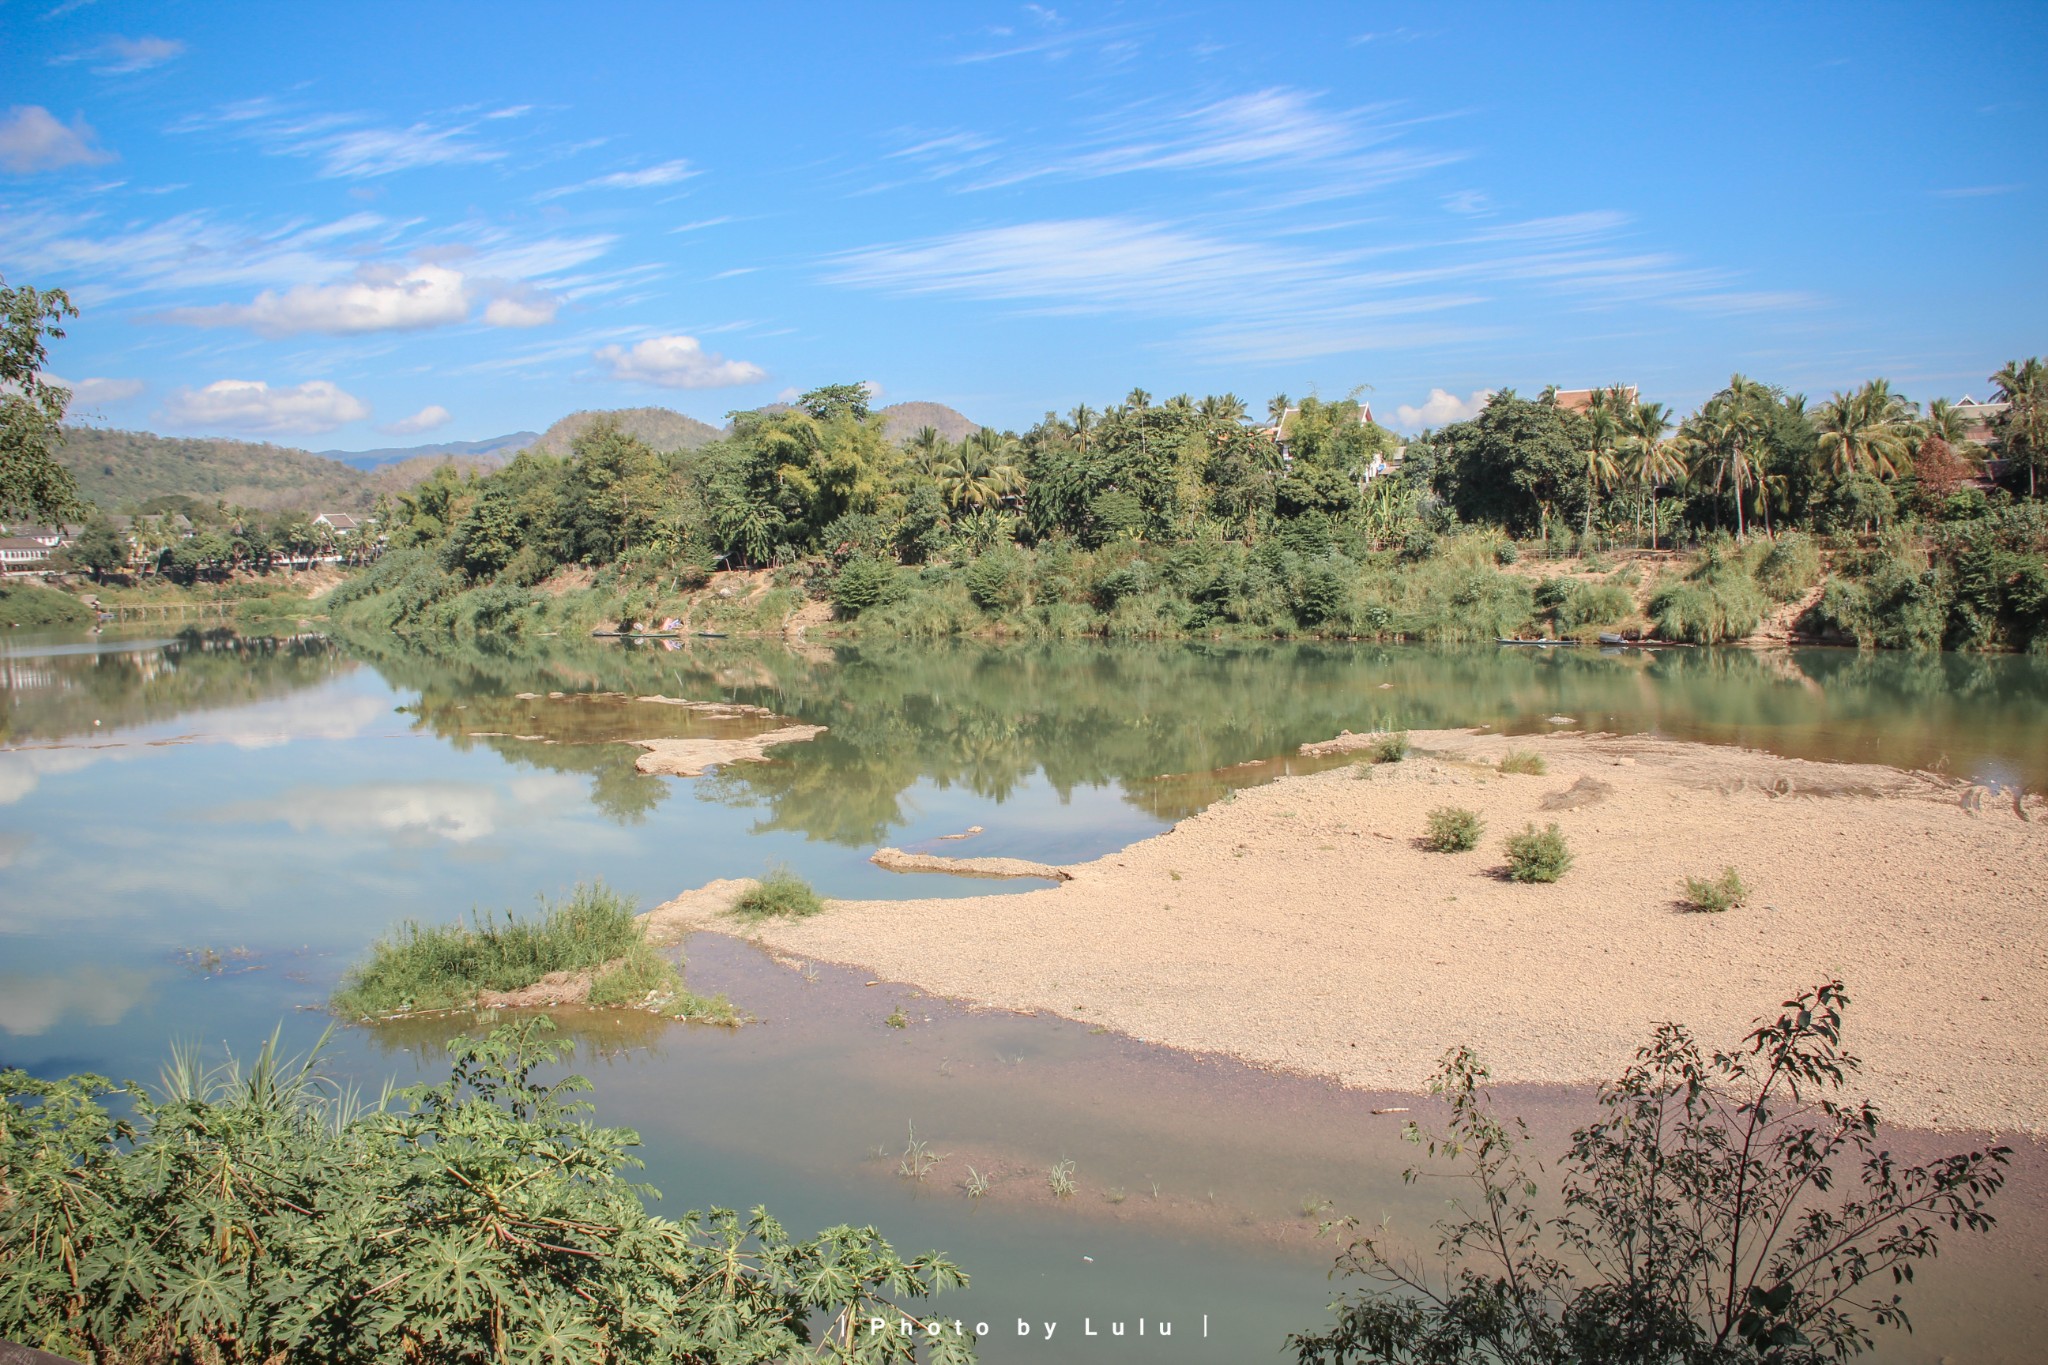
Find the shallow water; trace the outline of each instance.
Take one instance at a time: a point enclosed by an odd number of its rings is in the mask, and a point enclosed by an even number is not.
[[[279,1021],[302,1047],[325,1025],[317,1007],[351,957],[398,919],[511,906],[597,876],[649,904],[704,881],[788,863],[830,896],[986,894],[990,882],[885,873],[865,860],[877,844],[1065,862],[1094,856],[1155,832],[1236,786],[1311,766],[1294,748],[1345,729],[1463,725],[1649,731],[1807,756],[1929,767],[1995,784],[2048,790],[2048,667],[2038,660],[1674,651],[1665,654],[1309,646],[929,646],[797,651],[732,642],[668,649],[554,639],[513,651],[423,652],[400,643],[189,635],[99,641],[6,639],[0,669],[0,1064],[153,1077],[172,1037],[251,1047]],[[1320,1326],[1331,1250],[1311,1225],[1332,1210],[1422,1230],[1438,1205],[1397,1176],[1413,1155],[1384,1109],[1417,1105],[1143,1047],[1071,1022],[965,1011],[826,967],[811,980],[729,940],[699,935],[690,946],[694,984],[728,991],[766,1022],[737,1034],[618,1020],[576,1022],[605,1120],[636,1126],[671,1207],[767,1204],[794,1229],[873,1220],[904,1249],[944,1248],[976,1277],[952,1312],[994,1327],[986,1360],[1278,1360],[1286,1330]],[[2000,1238],[1923,1274],[1919,1332],[1885,1358],[2025,1359],[2047,1324],[2041,1152],[2029,1144]],[[776,720],[711,716],[635,699],[652,695],[747,703],[830,728],[820,739],[692,781],[638,775],[626,738],[757,732]],[[445,1028],[344,1032],[337,1063],[368,1079],[432,1068]],[[895,1174],[911,1126],[945,1160],[920,1182]],[[1583,1096],[1516,1096],[1560,1133]],[[1078,1194],[1054,1200],[1044,1171],[1072,1159]],[[962,1193],[967,1165],[997,1178],[984,1200]],[[1137,1317],[1176,1324],[1171,1341],[1133,1336]],[[900,1004],[913,1024],[898,1032],[881,1021]]]

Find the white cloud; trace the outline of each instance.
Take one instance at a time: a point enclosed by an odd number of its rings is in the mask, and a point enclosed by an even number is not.
[[[0,118],[0,168],[17,175],[53,170],[73,165],[98,165],[113,160],[112,154],[97,146],[97,135],[81,115],[66,126],[41,105],[13,106],[4,118]]]
[[[336,835],[387,834],[397,843],[418,845],[435,839],[467,845],[489,837],[506,827],[548,821],[579,805],[585,790],[580,780],[563,774],[512,779],[501,788],[480,783],[456,782],[365,783],[292,790],[265,802],[235,803],[213,811],[215,818],[238,821],[282,820],[298,831],[320,831]]]
[[[71,390],[73,408],[104,403],[116,403],[128,400],[140,394],[146,386],[143,380],[128,378],[87,377],[75,381],[46,375],[48,381]]]
[[[452,415],[445,407],[438,405],[428,405],[413,415],[377,428],[387,435],[412,435],[434,430],[445,425],[452,420]]]
[[[1397,422],[1403,429],[1437,428],[1453,422],[1468,420],[1476,416],[1493,396],[1493,390],[1476,390],[1463,400],[1445,389],[1433,387],[1427,399],[1419,407],[1403,404],[1396,407]]]
[[[470,304],[464,277],[459,271],[431,264],[405,269],[389,265],[360,266],[351,282],[297,286],[285,291],[265,290],[249,305],[225,305],[175,310],[165,315],[168,320],[200,326],[245,326],[268,338],[312,332],[333,335],[417,329],[466,321]]]
[[[706,352],[696,338],[679,334],[643,340],[629,349],[612,344],[595,351],[595,358],[605,365],[614,379],[676,389],[702,389],[727,387],[754,383],[767,378],[766,372],[752,363],[727,359],[715,353]]]
[[[219,380],[198,390],[180,389],[166,403],[166,414],[173,423],[188,427],[229,429],[259,434],[317,434],[369,417],[370,409],[362,401],[326,380],[273,389],[265,381]]]
[[[527,286],[509,286],[502,289],[486,306],[483,319],[489,325],[506,328],[528,328],[553,322],[560,306],[559,299],[543,291]]]
[[[103,63],[92,68],[97,75],[122,75],[143,71],[168,62],[183,54],[186,45],[180,41],[148,36],[134,39],[114,36],[95,46],[52,59],[52,64],[57,65],[80,61],[95,61]]]
[[[658,165],[637,170],[612,173],[574,184],[555,188],[542,193],[535,198],[546,200],[593,189],[635,189],[677,184],[698,174],[685,160],[673,160]]]

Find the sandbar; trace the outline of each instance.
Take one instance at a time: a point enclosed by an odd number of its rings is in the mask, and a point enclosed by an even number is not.
[[[1865,1062],[1856,1086],[1893,1122],[1920,1127],[2048,1133],[2048,803],[1939,776],[1638,736],[1414,732],[1407,762],[1347,766],[1242,790],[1159,835],[1066,871],[1070,881],[1017,895],[834,902],[812,919],[760,923],[748,935],[795,957],[838,962],[983,1006],[1064,1014],[1154,1042],[1377,1089],[1420,1090],[1446,1048],[1473,1044],[1502,1082],[1583,1084],[1613,1077],[1660,1021],[1681,1021],[1709,1048],[1729,1045],[1794,992],[1839,976],[1852,999],[1845,1045]],[[1576,860],[1557,884],[1517,884],[1504,878],[1503,837],[1529,824],[1557,822]],[[1487,828],[1476,851],[1441,855],[1419,845],[1428,810],[1446,804],[1478,811]],[[1748,905],[1713,915],[1684,907],[1682,881],[1733,865],[1754,891]],[[1535,750],[1549,766],[1546,775],[1504,775],[1494,767],[1509,750]],[[1371,736],[1341,736],[1322,752],[1369,745]],[[726,927],[700,902],[691,927]]]

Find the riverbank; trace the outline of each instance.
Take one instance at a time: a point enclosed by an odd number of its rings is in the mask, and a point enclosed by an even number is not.
[[[1239,792],[1159,836],[1066,871],[1072,880],[1046,890],[982,898],[833,902],[823,915],[755,930],[766,946],[795,957],[846,963],[944,995],[1004,1009],[1050,1011],[1151,1041],[1383,1090],[1415,1090],[1448,1046],[1474,1044],[1504,1082],[1583,1084],[1613,1076],[1658,1021],[1677,1019],[1711,1042],[1734,1037],[1793,990],[1840,975],[1856,1004],[1851,1049],[1865,1059],[1864,1088],[1893,1122],[1919,1127],[2048,1132],[2048,807],[1938,777],[1654,739],[1566,734],[1536,738],[1416,731],[1407,762],[1342,768]],[[1558,824],[1576,861],[1555,885],[1514,884],[1502,875],[1501,839],[1530,822]],[[1421,847],[1426,811],[1445,804],[1472,809],[1487,825],[1477,851],[1442,855]],[[1683,907],[1683,880],[1733,865],[1754,892],[1747,905],[1718,915]],[[673,934],[684,920],[718,928],[716,895],[655,912]],[[1497,761],[1512,748],[1536,751],[1549,769],[1541,776],[1499,773]]]

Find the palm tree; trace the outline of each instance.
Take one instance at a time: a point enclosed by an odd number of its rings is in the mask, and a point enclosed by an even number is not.
[[[1267,410],[1270,423],[1275,426],[1279,425],[1289,407],[1293,405],[1285,393],[1280,393],[1273,396],[1267,404]]]
[[[1662,402],[1637,403],[1623,425],[1630,444],[1627,468],[1652,512],[1653,549],[1659,548],[1659,512],[1655,491],[1660,485],[1675,482],[1684,477],[1685,465],[1674,443],[1665,438],[1673,423],[1667,407]],[[1640,511],[1639,505],[1637,524],[1639,537]]]
[[[2030,498],[2038,494],[2037,473],[2044,453],[2048,453],[2048,367],[2040,357],[2009,362],[1991,377],[2000,399],[2009,405],[1999,420],[1999,441],[2008,464],[2017,456],[2025,458],[2028,472],[2028,493]]]
[[[1724,487],[1733,488],[1738,525],[1738,539],[1746,539],[1745,491],[1756,482],[1758,471],[1752,452],[1755,424],[1754,416],[1725,391],[1713,399],[1691,420],[1688,440],[1697,466],[1710,465],[1714,468],[1716,493]]]
[[[1198,411],[1205,420],[1218,424],[1234,424],[1243,421],[1247,411],[1245,402],[1233,393],[1206,396],[1199,405]]]
[[[1088,437],[1098,414],[1084,403],[1078,405],[1070,411],[1068,419],[1073,428],[1080,451],[1085,454],[1088,448]]]
[[[1924,436],[1937,439],[1952,447],[1965,444],[1970,423],[1947,398],[1937,398],[1931,401],[1922,424]]]
[[[1819,431],[1819,449],[1830,472],[1838,478],[1861,472],[1892,479],[1912,449],[1914,432],[1911,410],[1903,398],[1891,392],[1887,381],[1877,378],[1850,395],[1837,392],[1815,415],[1814,422]]]
[[[1134,387],[1126,397],[1125,406],[1133,410],[1141,412],[1149,408],[1152,397],[1148,392],[1138,387]]]
[[[1588,498],[1581,536],[1589,537],[1594,510],[1600,491],[1614,482],[1617,472],[1614,451],[1624,432],[1624,424],[1630,399],[1626,389],[1618,386],[1595,392],[1586,414],[1592,430],[1588,446],[1584,453],[1588,478]]]

